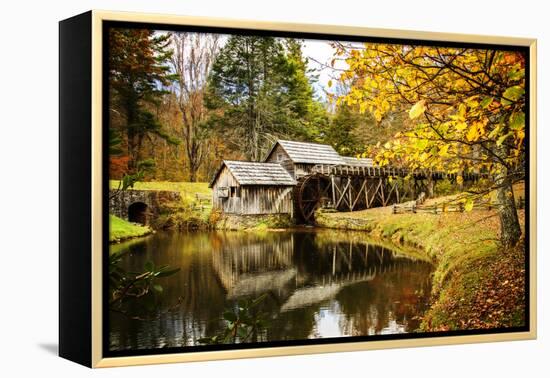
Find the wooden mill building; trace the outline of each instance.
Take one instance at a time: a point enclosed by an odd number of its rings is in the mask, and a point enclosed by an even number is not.
[[[224,161],[209,186],[213,189],[213,207],[227,214],[246,215],[275,214],[288,214],[292,217],[296,214],[296,210],[305,206],[311,208],[310,213],[316,207],[321,199],[314,193],[309,193],[311,189],[326,191],[326,180],[318,183],[311,180],[312,176],[316,179],[315,172],[323,167],[344,167],[348,169],[373,167],[372,159],[362,159],[340,156],[332,146],[323,144],[278,140],[269,151],[263,162]],[[334,181],[336,185],[341,184],[341,180],[338,176]]]
[[[293,204],[292,195],[293,189],[296,185],[296,181],[280,164],[274,163],[231,161],[224,160],[209,186],[213,189],[213,207],[229,214],[249,215],[272,214],[289,214],[292,218],[293,212]]]
[[[459,174],[420,169],[412,170],[404,168],[388,166],[375,166],[372,159],[347,157],[341,156],[329,145],[282,140],[278,140],[270,150],[263,163],[224,161],[211,184],[213,190],[213,207],[230,214],[289,214],[299,222],[312,223],[317,208],[326,207],[341,211],[351,211],[400,203],[409,200],[415,200],[421,192],[429,192],[429,187],[439,180],[445,179],[456,180]],[[480,178],[480,174],[461,172],[463,180],[474,181]]]

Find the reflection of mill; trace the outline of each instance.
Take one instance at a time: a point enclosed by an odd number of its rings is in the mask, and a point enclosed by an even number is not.
[[[281,311],[285,311],[318,303],[334,298],[344,287],[358,283],[371,281],[380,275],[398,272],[417,262],[380,246],[366,243],[359,243],[352,241],[345,242],[317,243],[318,252],[315,258],[320,262],[306,273],[307,278],[303,278],[304,286],[296,288],[295,292],[290,296],[282,306]]]
[[[345,287],[356,283],[372,281],[378,276],[391,272],[396,273],[418,262],[377,245],[348,241],[340,242],[315,240],[315,234],[294,234],[279,233],[260,238],[251,235],[244,245],[241,238],[232,240],[231,234],[221,236],[218,250],[213,255],[213,266],[226,292],[229,299],[258,295],[269,292],[281,306],[280,311],[286,311],[319,303],[333,298]]]
[[[227,234],[218,234],[218,239],[214,246],[214,252],[212,256],[213,267],[224,288],[227,292],[228,299],[252,295],[256,295],[269,291],[280,293],[285,284],[296,276],[296,271],[293,267],[292,257],[293,253],[293,238],[290,234],[285,238],[281,238],[270,235],[263,237],[250,235],[243,240],[243,235]]]

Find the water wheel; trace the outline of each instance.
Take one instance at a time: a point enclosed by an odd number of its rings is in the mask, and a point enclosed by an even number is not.
[[[330,189],[330,182],[326,177],[319,175],[311,175],[301,178],[298,182],[295,192],[295,202],[297,206],[297,210],[302,219],[306,223],[312,223],[314,220],[314,212],[328,199],[327,195]]]

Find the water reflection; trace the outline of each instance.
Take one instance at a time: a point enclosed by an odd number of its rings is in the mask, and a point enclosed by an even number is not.
[[[179,273],[162,281],[164,289],[163,300],[167,307],[181,299],[181,304],[169,311],[161,310],[150,320],[134,320],[116,313],[110,315],[110,345],[112,350],[170,347],[194,345],[199,338],[213,336],[223,328],[222,313],[239,299],[255,297],[267,292],[267,298],[262,304],[262,311],[269,313],[269,325],[264,333],[257,335],[256,341],[297,339],[411,332],[419,326],[416,317],[424,311],[430,290],[431,264],[412,259],[396,252],[364,241],[364,234],[329,231],[257,232],[236,232],[159,233],[139,242],[112,246],[113,250],[130,250],[123,263],[126,269],[138,272],[147,260],[182,268]]]

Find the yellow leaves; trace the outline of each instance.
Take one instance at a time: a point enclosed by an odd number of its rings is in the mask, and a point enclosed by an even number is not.
[[[449,156],[448,151],[451,145],[449,144],[444,144],[443,146],[439,148],[439,152],[438,152],[440,157],[447,157]]]
[[[485,127],[483,122],[482,122],[477,121],[472,123],[466,135],[466,139],[470,142],[474,141],[479,140],[482,135],[484,132],[484,127]]]
[[[409,111],[409,115],[410,119],[415,119],[422,115],[426,111],[425,100],[419,100]]]
[[[525,137],[525,132],[522,130],[521,130],[516,133],[516,137],[518,140],[518,144],[521,144],[523,140]]]
[[[466,139],[471,142],[477,140],[479,135],[478,134],[477,128],[475,124],[472,124],[469,129],[466,135]]]
[[[519,112],[525,97],[524,61],[513,54],[513,63],[504,64],[504,55],[496,56],[489,72],[503,81],[503,86],[490,91],[486,91],[486,78],[482,72],[488,67],[486,51],[481,49],[438,48],[427,46],[394,45],[369,42],[362,48],[356,48],[352,45],[346,49],[337,49],[337,61],[347,61],[348,67],[337,79],[346,83],[347,93],[336,96],[342,99],[341,107],[347,105],[356,112],[368,113],[378,122],[403,122],[402,134],[393,136],[391,143],[373,148],[371,156],[384,163],[405,165],[411,167],[440,169],[457,174],[474,168],[489,171],[496,166],[487,152],[474,145],[481,140],[493,141],[490,146],[509,144],[511,149],[507,160],[516,161],[524,154],[525,130],[525,114]],[[409,120],[393,117],[403,110],[407,112]],[[440,65],[441,56],[450,57],[448,67]],[[334,77],[327,87],[334,87],[337,83]],[[461,71],[451,70],[452,66],[456,67]],[[461,182],[462,177],[458,177],[456,181]],[[463,160],[454,157],[463,156]],[[388,140],[384,137],[382,144]]]
[[[391,111],[391,106],[389,102],[385,99],[381,101],[381,110],[383,113],[387,113],[390,109]]]
[[[333,83],[332,84],[332,80],[330,80],[327,82],[327,86],[330,88],[331,88]]]
[[[465,123],[467,122],[457,122],[455,125],[455,129],[459,131],[462,131],[464,130],[469,126]]]
[[[464,119],[465,115],[466,115],[467,109],[465,105],[464,104],[460,104],[458,108],[458,113],[457,111],[458,116],[462,119]]]
[[[464,206],[465,211],[469,212],[472,211],[474,206],[474,202],[472,198],[468,198],[465,203]]]
[[[456,180],[459,185],[462,185],[464,181],[463,177],[461,176],[463,175],[458,175],[456,179]]]
[[[466,105],[470,108],[475,108],[479,106],[479,102],[477,100],[478,96],[473,96],[465,100]]]

